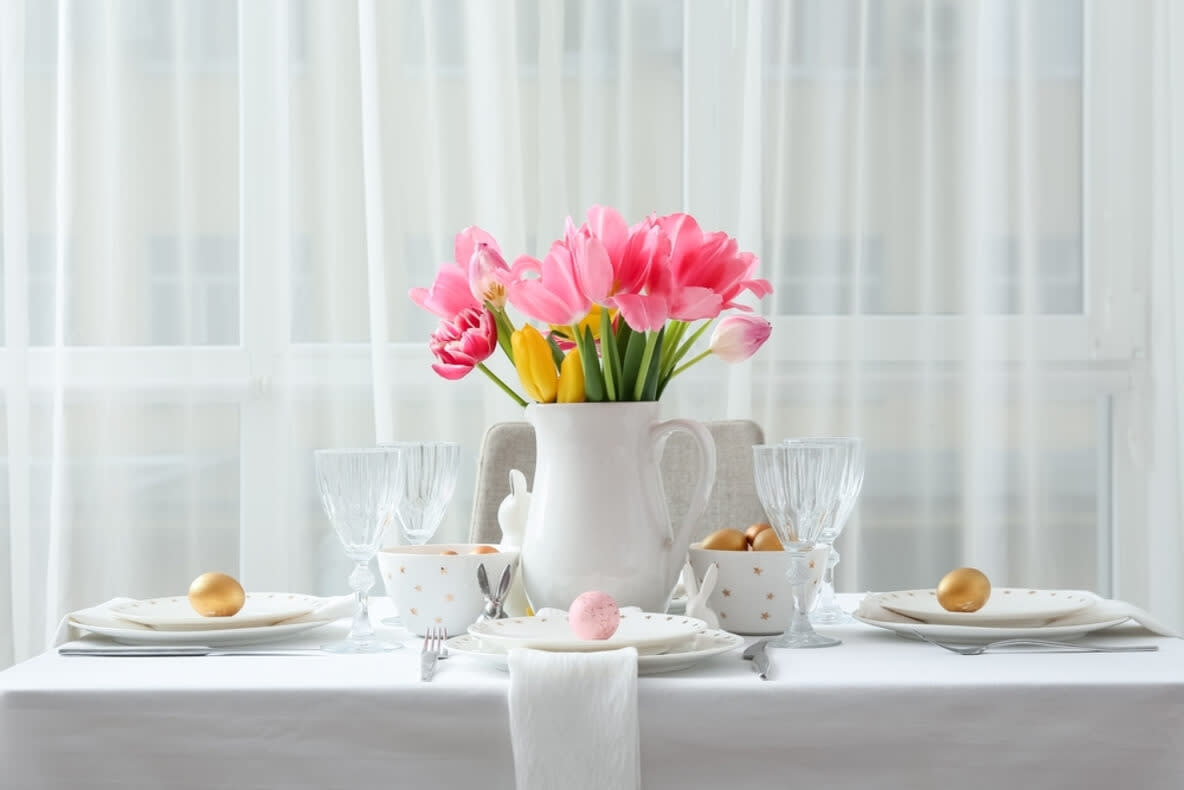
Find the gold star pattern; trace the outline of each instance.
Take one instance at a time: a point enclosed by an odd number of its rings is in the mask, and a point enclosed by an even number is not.
[[[810,560],[809,563],[809,568],[813,569],[815,566],[815,562],[814,560]]]
[[[754,567],[752,572],[756,575],[760,575],[763,573],[763,569],[759,567]]]
[[[438,617],[434,618],[435,623],[439,624],[442,623],[442,617]]]
[[[726,588],[722,590],[722,595],[725,597],[730,597],[731,593],[730,589]]]
[[[422,592],[422,586],[420,585],[415,585],[413,589],[417,592]]]
[[[440,566],[439,573],[442,575],[446,575],[448,571],[446,567],[444,566]]]
[[[719,615],[721,619],[726,619],[727,615],[725,612],[720,612]]]
[[[409,610],[412,615],[417,615],[418,613],[416,608],[412,608]]]
[[[446,602],[453,602],[454,598],[453,594],[450,593],[445,595],[445,598]]]
[[[405,574],[405,566],[400,566],[399,571],[400,574]]]
[[[767,612],[762,612],[760,616],[762,620],[768,620],[770,617],[770,613],[766,611]]]
[[[774,593],[770,592],[766,595],[767,600],[773,600],[775,596],[774,597]]]

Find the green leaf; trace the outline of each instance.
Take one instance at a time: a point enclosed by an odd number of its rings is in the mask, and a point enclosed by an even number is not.
[[[561,368],[564,357],[564,352],[559,346],[554,332],[549,332],[546,338],[551,349],[552,357],[557,369]]]
[[[605,400],[605,383],[601,373],[600,362],[597,354],[595,341],[590,327],[585,327],[585,333],[579,344],[580,359],[584,371],[586,399],[590,402],[597,402]]]
[[[623,319],[619,317],[617,339],[617,355],[619,359],[624,359],[627,351],[629,339],[634,333],[632,329]]]
[[[503,309],[494,308],[489,302],[485,302],[486,306],[490,311],[494,317],[495,324],[497,331],[497,342],[512,364],[514,360],[511,341],[511,336],[514,330],[514,327],[508,316]]]
[[[640,370],[646,344],[645,332],[631,332],[629,338],[622,365],[622,377],[619,395],[619,400],[636,400],[634,395],[637,380],[642,371]]]
[[[662,342],[665,326],[657,334],[647,372],[642,394],[641,401],[652,401],[657,399],[657,393],[660,376],[659,374],[661,357]]]
[[[616,338],[612,335],[611,320],[608,309],[601,312],[601,327],[600,331],[604,378],[607,400],[612,401],[618,400],[618,388],[621,378],[621,364],[616,342]]]

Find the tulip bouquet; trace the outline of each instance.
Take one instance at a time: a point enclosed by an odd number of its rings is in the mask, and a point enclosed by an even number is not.
[[[768,339],[772,325],[735,300],[747,291],[760,299],[772,292],[769,281],[754,277],[758,259],[723,232],[704,232],[692,216],[682,213],[649,217],[630,227],[615,209],[593,206],[579,227],[568,218],[563,239],[555,240],[542,260],[523,255],[508,265],[494,237],[479,228],[470,226],[455,237],[455,262],[442,265],[431,288],[412,288],[410,300],[443,319],[428,344],[436,359],[432,367],[442,378],[457,380],[478,368],[524,407],[528,402],[484,364],[500,348],[513,364],[525,394],[535,402],[656,401],[674,377],[711,354],[731,363],[747,359]],[[687,359],[697,340],[718,319],[707,349]],[[517,327],[506,310],[508,305],[543,328],[527,322]],[[729,309],[737,313],[720,318]]]

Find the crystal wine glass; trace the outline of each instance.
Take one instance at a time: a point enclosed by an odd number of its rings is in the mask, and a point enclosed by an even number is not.
[[[813,444],[838,447],[843,454],[843,467],[837,501],[831,509],[818,542],[831,548],[819,593],[817,605],[810,614],[812,624],[838,624],[850,622],[851,618],[837,603],[834,586],[834,570],[840,559],[839,553],[834,550],[834,543],[842,532],[854,508],[862,487],[866,462],[865,446],[861,439],[844,437],[818,437],[784,440],[784,444]]]
[[[813,630],[807,613],[812,602],[810,554],[821,547],[819,539],[827,519],[828,512],[837,499],[842,470],[842,453],[835,446],[778,444],[753,446],[756,490],[772,526],[776,531],[788,555],[788,573],[794,600],[794,610],[785,633],[768,644],[775,647],[801,648],[839,645],[841,641],[820,635]]]
[[[369,566],[378,549],[386,525],[393,521],[400,497],[400,452],[393,448],[365,448],[361,449],[324,449],[315,451],[316,473],[323,506],[349,558],[355,562],[355,568],[349,579],[357,604],[350,632],[345,640],[322,646],[325,651],[344,653],[376,653],[401,648],[399,644],[382,641],[376,637],[368,612],[368,592],[376,580]]]
[[[456,486],[460,451],[459,444],[452,442],[424,441],[384,443],[381,447],[397,450],[400,454],[402,474],[401,499],[396,514],[404,544],[421,545],[430,540],[439,527]],[[384,625],[398,626],[402,624],[398,616],[382,619]]]

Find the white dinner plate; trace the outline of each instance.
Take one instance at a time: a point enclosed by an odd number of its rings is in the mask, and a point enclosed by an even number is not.
[[[995,627],[937,624],[880,620],[854,613],[855,619],[868,625],[889,630],[910,638],[916,638],[916,632],[934,639],[966,644],[982,644],[1003,639],[1035,638],[1066,641],[1080,638],[1090,633],[1105,629],[1127,621],[1127,617],[1100,616],[1096,619],[1077,615],[1071,618],[1072,623],[1060,625]]]
[[[717,630],[703,630],[695,634],[692,639],[661,654],[638,656],[638,674],[653,674],[671,672],[689,668],[713,656],[731,651],[744,644],[744,637]],[[445,643],[450,653],[469,656],[486,662],[503,671],[507,670],[507,652],[498,649],[484,646],[479,638],[471,634],[464,634],[450,639]]]
[[[304,615],[313,610],[322,600],[314,596],[295,593],[247,593],[243,608],[234,615],[223,617],[205,617],[196,612],[186,596],[178,596],[130,601],[110,606],[109,613],[122,619],[148,626],[159,631],[222,630],[267,626]]]
[[[122,644],[139,645],[203,645],[213,647],[226,647],[259,644],[277,641],[299,633],[331,623],[332,618],[307,622],[283,623],[274,625],[220,630],[184,631],[157,630],[130,623],[127,628],[102,625],[88,625],[71,621],[71,625],[81,630],[108,637]]]
[[[609,650],[632,646],[643,652],[655,652],[669,649],[688,641],[698,632],[708,628],[703,621],[685,616],[635,611],[622,612],[619,627],[612,637],[602,640],[586,640],[578,638],[571,630],[566,612],[551,610],[545,615],[511,618],[475,623],[468,628],[469,633],[478,638],[488,647],[506,650],[518,647],[557,651],[586,652]]]
[[[1046,590],[1019,588],[997,588],[991,590],[990,597],[980,609],[974,612],[948,611],[941,606],[933,589],[897,591],[879,593],[877,599],[880,605],[889,610],[932,624],[990,627],[1024,627],[1037,626],[1083,610],[1097,600],[1092,594],[1069,590]]]

